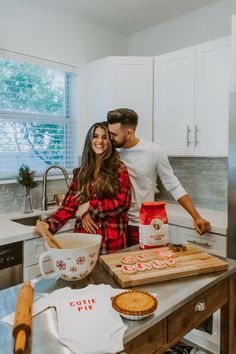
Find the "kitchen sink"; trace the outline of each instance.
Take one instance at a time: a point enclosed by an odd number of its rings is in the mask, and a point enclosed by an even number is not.
[[[47,214],[43,214],[41,215],[36,215],[25,217],[13,219],[11,219],[11,221],[27,226],[35,226],[37,220],[41,220],[45,219],[48,215]]]
[[[11,219],[11,221],[27,226],[35,226],[38,219],[39,220],[43,220],[49,216],[51,214],[43,214],[39,215],[35,215],[26,217],[17,218],[13,219]],[[77,217],[75,216],[74,216],[70,219],[74,219]]]

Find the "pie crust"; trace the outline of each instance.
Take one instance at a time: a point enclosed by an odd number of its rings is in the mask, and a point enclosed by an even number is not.
[[[138,316],[149,314],[156,310],[157,306],[157,302],[156,298],[152,295],[144,291],[138,290],[133,290],[129,291],[123,292],[119,294],[112,298],[112,305],[115,310],[121,313],[129,315]]]

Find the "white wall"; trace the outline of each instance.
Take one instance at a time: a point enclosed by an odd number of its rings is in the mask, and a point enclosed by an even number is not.
[[[86,62],[110,55],[127,55],[128,47],[127,37],[107,27],[55,8],[47,4],[47,0],[0,0],[0,48],[3,49],[54,61],[77,66],[79,70],[78,105],[78,116],[80,120],[80,125],[78,133],[79,147],[84,143],[84,130],[87,130],[86,121],[82,118],[86,116]]]
[[[231,28],[231,15],[236,12],[236,0],[221,0],[207,7],[201,8],[186,15],[164,22],[160,24],[135,33],[129,36],[129,55],[142,55],[153,56],[165,53],[182,48],[190,46],[206,41],[229,35]]]

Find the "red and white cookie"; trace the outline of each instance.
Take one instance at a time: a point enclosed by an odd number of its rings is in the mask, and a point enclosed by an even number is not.
[[[166,265],[163,261],[159,260],[155,260],[151,262],[152,267],[156,269],[161,269],[166,268]]]
[[[163,250],[161,251],[162,250],[156,252],[156,254],[158,259],[162,259],[163,260],[172,258],[176,256],[176,254],[174,252],[170,251],[165,251]]]
[[[145,271],[146,269],[146,264],[141,263],[137,263],[136,266],[138,271],[141,272]]]
[[[176,262],[174,258],[171,258],[163,260],[169,267],[175,267],[176,266]]]
[[[124,256],[120,258],[120,260],[123,264],[127,264],[130,265],[136,263],[136,258],[132,256]]]
[[[146,270],[150,270],[154,268],[152,266],[151,263],[145,263],[146,269]]]
[[[133,274],[137,272],[137,269],[135,265],[123,265],[122,268],[122,272],[126,274]]]
[[[138,254],[137,257],[138,260],[142,262],[145,262],[153,260],[153,257],[151,255],[145,254]]]
[[[142,272],[143,271],[150,270],[152,269],[152,265],[148,263],[137,263],[136,266],[138,271]]]

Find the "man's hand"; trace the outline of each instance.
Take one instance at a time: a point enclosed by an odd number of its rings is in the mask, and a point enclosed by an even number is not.
[[[201,235],[207,232],[210,232],[210,225],[209,221],[206,220],[200,217],[193,220],[195,221],[195,225],[196,231],[197,231],[199,235]]]
[[[82,216],[81,219],[83,227],[87,232],[92,233],[96,233],[96,230],[99,228],[92,218],[89,212],[88,212]]]
[[[207,232],[210,232],[210,224],[208,220],[203,219],[196,209],[190,197],[186,194],[177,200],[178,201],[180,205],[182,205],[185,209],[192,217],[195,224],[195,228],[199,235],[201,235]]]

